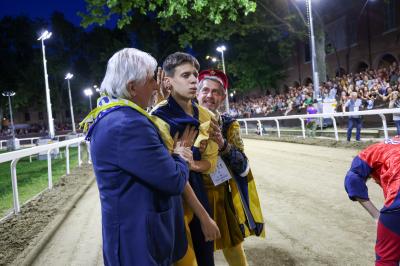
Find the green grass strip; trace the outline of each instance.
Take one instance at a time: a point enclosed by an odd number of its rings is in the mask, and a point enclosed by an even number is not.
[[[32,156],[32,162],[29,162],[29,157],[21,158],[17,164],[17,176],[19,199],[21,205],[48,187],[48,177],[47,160],[38,160],[37,156]],[[0,163],[0,218],[7,214],[13,207],[13,196],[12,191],[10,162]],[[66,174],[66,167],[65,148],[60,148],[60,154],[62,151],[62,158],[52,158],[52,168],[53,184],[55,184],[59,181],[60,177]],[[78,151],[77,147],[69,147],[70,161],[70,170],[78,166]],[[87,158],[86,151],[82,144],[82,152],[81,150],[82,157],[81,159]]]

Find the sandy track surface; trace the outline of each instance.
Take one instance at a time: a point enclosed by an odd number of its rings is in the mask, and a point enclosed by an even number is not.
[[[356,150],[333,148],[276,142],[261,142],[257,140],[245,140],[245,146],[258,187],[258,192],[262,203],[267,229],[267,240],[261,240],[253,238],[247,240],[245,245],[249,260],[254,265],[373,265],[374,259],[375,223],[359,204],[349,200],[344,190],[343,180],[353,157],[357,154]],[[371,199],[380,207],[383,201],[383,195],[376,184],[368,183]]]
[[[68,217],[63,224],[55,234],[40,255],[33,264],[38,266],[47,265],[102,265],[101,234],[100,208],[98,192],[95,182],[85,194]]]
[[[244,243],[249,265],[372,265],[374,261],[375,223],[361,207],[348,199],[343,187],[343,179],[352,159],[357,154],[356,150],[334,148],[255,140],[245,140],[246,151],[249,158],[256,181],[266,223],[267,239],[250,238]],[[35,265],[102,265],[101,247],[100,211],[97,188],[95,185],[89,189],[35,262]],[[369,188],[370,197],[379,206],[383,203],[383,198],[377,185],[370,183]],[[216,265],[227,265],[221,255],[217,252]]]

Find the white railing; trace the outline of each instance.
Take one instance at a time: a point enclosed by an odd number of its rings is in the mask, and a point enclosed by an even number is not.
[[[252,122],[256,121],[258,126],[260,130],[260,135],[263,135],[262,125],[262,121],[274,121],[276,124],[277,132],[279,139],[281,136],[281,132],[279,122],[281,120],[299,119],[301,123],[302,133],[303,138],[306,137],[304,120],[308,118],[330,118],[333,123],[335,138],[338,142],[339,138],[336,122],[336,117],[361,116],[375,115],[379,115],[382,121],[382,125],[384,133],[385,138],[388,138],[388,134],[387,125],[385,114],[400,114],[400,107],[395,109],[379,109],[363,111],[351,112],[344,112],[317,114],[292,115],[288,116],[266,117],[261,117],[242,119],[237,119],[239,122],[243,122],[245,127],[245,134],[248,135],[248,127],[247,122]]]
[[[37,140],[41,138],[43,138],[43,136],[39,137],[25,138],[21,138],[17,139],[21,142],[26,141],[24,142],[29,141],[30,143],[30,145],[35,145]],[[5,147],[8,140],[0,140],[0,150],[1,150]],[[66,139],[65,138],[70,135],[58,135],[54,137],[58,141],[60,141],[61,137],[62,138]],[[77,134],[77,136],[82,136],[82,134]]]
[[[69,147],[74,144],[78,146],[78,164],[80,167],[82,163],[81,156],[81,143],[85,141],[83,137],[79,137],[72,139],[53,143],[19,150],[0,154],[0,163],[11,161],[10,167],[11,171],[11,177],[13,196],[13,209],[15,214],[18,214],[20,211],[20,207],[18,190],[17,177],[16,166],[18,162],[21,158],[31,156],[37,154],[41,152],[47,152],[48,170],[48,189],[52,189],[53,185],[52,178],[51,151],[62,147],[66,148],[65,154],[66,160],[66,175],[70,174],[70,170]],[[88,156],[88,157],[90,161],[90,156]]]

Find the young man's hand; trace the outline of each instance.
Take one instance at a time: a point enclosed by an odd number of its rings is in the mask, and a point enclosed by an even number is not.
[[[185,129],[181,136],[179,138],[179,132],[176,132],[176,133],[173,139],[174,141],[174,148],[179,145],[180,146],[191,148],[194,144],[194,142],[198,132],[195,128],[194,126],[189,126],[188,124]]]
[[[193,162],[193,155],[191,149],[194,143],[194,140],[197,134],[197,130],[193,127],[191,127],[187,126],[182,134],[182,135],[179,139],[179,133],[177,132],[174,137],[174,148],[173,153],[179,155],[191,165]]]
[[[219,229],[217,225],[213,219],[210,219],[212,218],[208,216],[200,220],[201,226],[202,231],[205,237],[205,241],[213,241],[220,238],[221,237]]]

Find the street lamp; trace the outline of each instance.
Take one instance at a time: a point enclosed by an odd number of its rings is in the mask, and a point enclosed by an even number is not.
[[[70,83],[70,79],[72,79],[74,75],[70,73],[67,73],[65,77],[66,81],[67,79],[68,86],[68,90],[70,106],[71,119],[72,123],[72,133],[75,134],[76,134],[76,131],[74,118],[73,107],[71,94]]]
[[[376,0],[366,0],[366,1],[360,13],[360,17],[361,15],[363,10],[366,6],[367,11],[365,12],[367,12],[366,17],[367,15],[367,35],[368,53],[368,60],[370,70],[372,67],[372,61],[371,44],[371,40],[370,23],[370,11],[369,2],[373,2]]]
[[[219,60],[215,57],[213,57],[208,55],[207,54],[206,59],[212,61],[214,63],[218,61]]]
[[[93,92],[91,88],[88,88],[84,90],[84,94],[89,97],[90,109],[91,111],[92,109],[92,104],[91,97],[93,94]]]
[[[12,138],[15,139],[15,129],[13,121],[13,116],[12,109],[11,96],[12,98],[15,94],[15,92],[11,91],[5,91],[1,94],[5,97],[8,97],[9,105],[10,118],[12,133]]]
[[[50,38],[52,34],[52,33],[46,30],[37,40],[41,41],[43,57],[44,74],[46,90],[46,95],[47,111],[48,115],[49,133],[50,138],[53,139],[55,135],[54,130],[54,123],[53,119],[52,112],[50,97],[50,92],[48,80],[47,67],[47,63],[45,55],[45,47],[44,42],[45,40]]]
[[[225,64],[224,59],[224,52],[226,49],[227,48],[223,45],[216,48],[216,50],[221,53],[221,55],[223,70],[224,74],[226,74]],[[229,98],[228,95],[225,99],[225,103],[226,113],[230,114],[229,113]]]
[[[314,90],[313,99],[318,99],[320,95],[319,86],[319,78],[317,68],[316,51],[315,44],[315,40],[313,23],[312,6],[311,1],[313,0],[306,0],[307,14],[310,32],[311,51],[311,55],[313,78],[313,84]]]
[[[16,93],[12,91],[5,91],[1,94],[5,97],[8,97],[9,105],[10,118],[12,133],[12,144],[7,146],[12,150],[15,150],[19,148],[19,141],[17,144],[17,140],[15,137],[15,129],[13,119],[12,106],[11,99]]]

